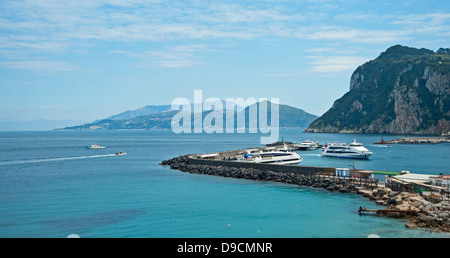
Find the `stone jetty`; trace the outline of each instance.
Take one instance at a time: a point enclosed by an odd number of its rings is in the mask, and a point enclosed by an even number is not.
[[[443,137],[417,137],[399,138],[392,140],[385,141],[383,140],[379,142],[375,142],[374,144],[435,144],[446,143],[450,143],[450,136],[445,136],[447,137],[441,136]]]
[[[357,192],[356,185],[350,184],[348,180],[342,178],[338,180],[328,176],[320,175],[311,175],[288,172],[281,172],[251,168],[207,165],[193,164],[188,163],[189,156],[182,156],[165,161],[161,161],[161,165],[167,165],[174,169],[184,172],[234,178],[261,181],[269,181],[307,186],[322,188],[332,191],[339,191],[345,193]]]
[[[353,180],[320,174],[301,174],[297,173],[265,170],[253,168],[226,166],[220,166],[204,164],[189,164],[190,156],[186,155],[163,161],[162,160],[161,165],[166,165],[173,169],[190,173],[245,179],[260,181],[270,181],[311,187],[320,188],[335,192],[360,194],[374,201],[379,205],[384,206],[389,210],[400,210],[404,211],[408,210],[417,212],[418,216],[412,216],[404,217],[410,220],[405,226],[409,228],[426,228],[438,231],[446,232],[450,232],[450,206],[448,201],[437,203],[431,203],[418,194],[395,191],[389,188],[363,180]],[[400,216],[398,215],[388,215],[391,216]]]

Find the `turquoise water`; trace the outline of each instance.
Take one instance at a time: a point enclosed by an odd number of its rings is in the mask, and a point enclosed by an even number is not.
[[[411,230],[404,228],[405,220],[374,216],[359,216],[356,211],[360,206],[377,207],[374,203],[359,195],[333,193],[318,189],[266,182],[259,182],[184,173],[159,165],[162,160],[190,153],[203,153],[259,146],[259,136],[254,134],[178,135],[168,131],[55,132],[0,132],[0,237],[66,237],[72,233],[83,237],[248,237],[253,238],[280,237],[366,237],[370,234],[377,234],[383,237],[448,237],[448,234],[431,233],[425,230]],[[334,159],[317,156],[320,152],[298,152],[304,158],[303,165],[346,167],[351,164],[357,168],[394,171],[407,170],[418,173],[448,173],[450,169],[448,158],[450,144],[430,145],[394,145],[389,148],[371,144],[381,138],[377,135],[304,134],[299,130],[284,130],[280,135],[287,141],[299,142],[308,139],[315,140],[316,135],[320,143],[331,141],[351,142],[354,136],[374,153],[373,158],[367,161]],[[96,143],[108,146],[106,150],[86,150],[84,146]],[[127,156],[110,155],[119,151],[127,151]],[[385,141],[398,136],[384,136]]]

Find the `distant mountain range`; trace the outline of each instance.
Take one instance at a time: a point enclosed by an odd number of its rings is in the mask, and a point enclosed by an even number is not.
[[[396,45],[388,49],[377,58],[362,65],[355,70],[350,81],[350,91],[336,101],[328,111],[310,125],[306,132],[321,132],[336,133],[340,132],[390,134],[426,134],[439,135],[450,131],[450,48],[441,48],[436,52],[426,49],[419,49]]]
[[[67,127],[61,130],[133,130],[171,129],[172,118],[181,111],[171,111],[171,105],[162,105],[160,106],[146,106],[140,109],[127,111],[110,117],[105,119],[94,121],[94,122],[76,126]],[[307,128],[311,122],[318,118],[318,116],[308,113],[303,110],[286,105],[279,105],[279,124],[280,128]],[[245,112],[246,122],[246,129],[250,123],[250,118],[249,113],[250,107],[246,107],[242,112]],[[267,115],[270,126],[271,106],[269,102]],[[225,111],[223,114],[224,128],[226,124],[226,114]],[[203,118],[208,115],[211,111],[207,111],[202,113]],[[237,113],[235,110],[235,127],[236,129]],[[192,112],[192,120],[194,115]],[[253,105],[260,105],[258,103]]]
[[[134,110],[125,111],[125,112],[106,118],[108,120],[121,120],[130,119],[142,116],[153,114],[166,112],[171,110],[171,105],[147,105],[147,106]]]

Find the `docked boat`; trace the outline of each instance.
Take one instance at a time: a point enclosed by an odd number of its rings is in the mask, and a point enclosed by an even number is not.
[[[107,147],[103,146],[102,146],[98,144],[93,144],[90,146],[86,146],[86,148],[91,149],[104,149]]]
[[[115,153],[115,155],[120,156],[126,155],[126,152],[119,152]]]
[[[353,142],[348,145],[344,143],[331,143],[327,145],[326,145],[321,154],[321,156],[341,158],[365,159],[369,159],[369,157],[373,154],[371,151],[364,147],[354,139]]]
[[[320,148],[320,147],[317,141],[315,142],[308,140],[306,140],[304,141],[298,145],[298,150],[306,151],[309,150],[316,150]]]
[[[244,156],[244,159],[239,161],[257,163],[271,164],[288,165],[293,164],[297,164],[302,162],[303,158],[295,152],[289,150],[283,149],[275,150],[266,152],[254,153],[250,153]]]

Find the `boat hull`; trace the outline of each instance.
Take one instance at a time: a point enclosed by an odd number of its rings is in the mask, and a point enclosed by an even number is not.
[[[248,159],[243,162],[255,163],[266,164],[287,165],[296,164],[301,163],[303,159],[301,156],[294,152],[272,152],[270,153],[263,153],[258,155],[260,156],[253,157],[255,156],[248,157],[252,159]]]
[[[298,164],[302,162],[302,159],[295,159],[297,160],[285,161],[287,160],[281,161],[277,161],[263,162],[265,161],[260,162],[256,162],[254,163],[266,164],[270,164],[283,165],[287,165]]]
[[[371,156],[372,155],[371,153],[363,154],[345,155],[333,154],[328,154],[324,153],[320,155],[324,157],[340,158],[353,159],[361,159],[368,160]]]
[[[354,139],[353,142],[348,145],[347,145],[343,143],[332,143],[329,145],[325,145],[325,149],[322,151],[321,156],[328,157],[340,158],[355,159],[362,159],[367,160],[371,157],[373,153],[371,151],[364,147]]]
[[[87,149],[104,149],[107,147],[92,147],[86,146]]]
[[[300,146],[299,145],[298,150],[303,151],[310,151],[319,149],[319,147],[304,146]]]

